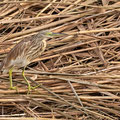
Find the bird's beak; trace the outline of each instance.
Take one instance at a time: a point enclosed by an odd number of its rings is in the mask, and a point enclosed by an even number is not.
[[[62,33],[56,33],[52,32],[52,36],[57,36],[55,37],[59,36],[63,36],[68,34]]]

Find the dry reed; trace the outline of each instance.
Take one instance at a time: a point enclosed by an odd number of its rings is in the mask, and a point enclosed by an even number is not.
[[[0,59],[1,62],[12,47],[25,38],[43,29],[50,29],[56,32],[63,32],[68,34],[68,36],[64,38],[63,37],[50,39],[47,42],[47,47],[45,52],[38,58],[31,63],[25,73],[33,86],[38,85],[40,86],[27,95],[27,86],[21,75],[21,70],[14,71],[14,84],[18,87],[18,91],[9,90],[9,83],[8,74],[0,76],[1,85],[0,83],[0,119],[5,120],[9,119],[10,120],[18,119],[27,120],[27,119],[32,120],[36,118],[38,120],[64,120],[68,119],[75,120],[118,120],[120,117],[120,71],[119,73],[120,65],[120,31],[120,4],[119,0],[68,0],[47,0],[41,1],[31,0],[33,1],[25,0],[20,1],[18,0],[2,0],[0,3]]]

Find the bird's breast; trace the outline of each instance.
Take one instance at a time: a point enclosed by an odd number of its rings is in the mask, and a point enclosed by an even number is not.
[[[41,41],[43,42],[43,46],[42,51],[44,51],[46,47],[46,40]]]
[[[19,56],[15,59],[12,59],[10,62],[10,66],[13,66],[18,68],[26,66],[30,63],[26,58],[27,57],[23,57]]]

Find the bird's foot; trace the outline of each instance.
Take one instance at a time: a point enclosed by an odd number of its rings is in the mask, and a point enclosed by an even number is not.
[[[34,90],[34,86],[33,88],[29,83],[28,88],[28,93],[26,94],[30,94],[31,91]]]
[[[40,86],[42,84],[38,84],[40,85],[37,85],[33,87],[30,85],[28,85],[28,93],[26,94],[30,94],[31,91],[34,90]]]
[[[12,90],[14,90],[18,91],[17,87],[16,86],[12,87],[14,86],[10,86],[11,91]]]
[[[30,88],[33,90],[39,87],[40,86],[42,85],[40,84],[38,85],[37,85],[33,87]]]

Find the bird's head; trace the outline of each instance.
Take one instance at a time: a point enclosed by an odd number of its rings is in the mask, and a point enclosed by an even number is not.
[[[58,33],[52,32],[49,30],[43,30],[44,31],[40,31],[38,34],[43,37],[46,38],[50,38],[62,36],[67,35],[63,33]]]

